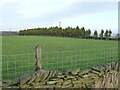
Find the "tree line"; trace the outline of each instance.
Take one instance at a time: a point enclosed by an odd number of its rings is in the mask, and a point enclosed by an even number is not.
[[[37,28],[27,29],[21,30],[19,31],[19,35],[35,35],[48,36],[52,36],[67,37],[82,38],[87,38],[102,39],[109,39],[111,36],[112,32],[109,28],[109,30],[105,30],[105,31],[102,29],[99,35],[96,29],[91,37],[91,31],[92,30],[88,29],[83,28],[85,27],[79,28],[79,26],[78,26],[74,28],[70,27],[64,28],[59,27],[55,26],[57,27],[43,28]]]

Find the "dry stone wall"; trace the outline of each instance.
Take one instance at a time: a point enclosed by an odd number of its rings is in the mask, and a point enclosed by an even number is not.
[[[79,69],[72,70],[65,73],[55,72],[57,71],[52,71],[38,70],[38,71],[26,76],[24,76],[20,78],[16,81],[2,81],[1,80],[2,84],[0,87],[5,88],[55,88],[53,89],[58,88],[118,88],[118,87],[120,88],[119,84],[120,76],[119,77],[120,71],[120,63],[118,62],[112,62],[107,64],[95,67],[90,68],[92,69],[82,71]]]

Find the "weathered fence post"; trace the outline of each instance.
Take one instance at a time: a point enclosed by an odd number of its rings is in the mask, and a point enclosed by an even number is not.
[[[37,71],[41,69],[42,69],[42,66],[41,63],[42,65],[41,60],[41,49],[39,45],[37,45],[35,49],[35,56],[36,60],[35,65],[35,71]]]

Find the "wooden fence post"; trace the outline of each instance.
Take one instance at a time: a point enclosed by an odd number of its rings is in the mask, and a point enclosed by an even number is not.
[[[37,45],[35,49],[35,56],[36,60],[35,65],[35,71],[37,71],[41,69],[42,69],[42,66],[41,63],[42,65],[41,60],[41,49],[39,45]]]

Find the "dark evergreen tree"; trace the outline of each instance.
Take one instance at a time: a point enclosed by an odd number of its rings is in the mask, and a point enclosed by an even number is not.
[[[108,33],[109,33],[107,29],[104,35],[107,40],[108,38]]]
[[[100,35],[99,34],[101,40],[102,39],[103,39],[104,30],[102,28]]]
[[[109,39],[110,38],[112,33],[112,32],[109,28],[108,35]]]
[[[98,33],[95,29],[94,34],[94,38],[97,39],[98,39]]]

